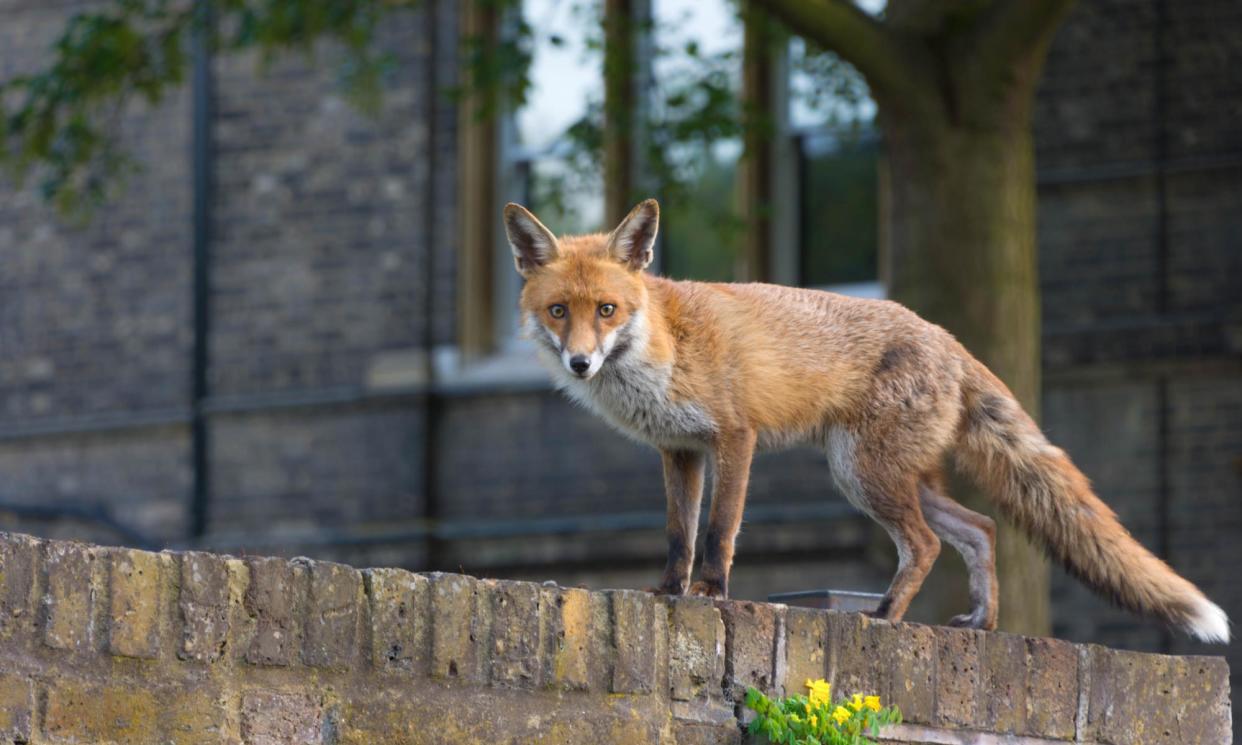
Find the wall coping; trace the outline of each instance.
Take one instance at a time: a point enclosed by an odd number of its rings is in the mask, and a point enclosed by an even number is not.
[[[1232,737],[1228,664],[1221,658],[1153,655],[1049,639],[872,620],[862,615],[752,602],[657,597],[641,591],[588,589],[386,568],[362,569],[301,558],[235,557],[197,552],[150,552],[0,533],[0,738],[22,742],[485,742],[495,728],[523,743],[560,731],[559,742],[740,743],[737,702],[748,685],[774,694],[800,692],[806,678],[827,678],[839,694],[872,693],[901,708],[906,723],[885,733],[887,743],[1229,743]],[[443,729],[432,735],[412,723],[431,721]]]

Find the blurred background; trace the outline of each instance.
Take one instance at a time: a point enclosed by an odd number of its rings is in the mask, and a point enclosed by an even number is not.
[[[664,563],[664,501],[658,453],[631,443],[555,393],[515,330],[518,282],[498,218],[506,200],[526,203],[556,232],[607,229],[639,198],[656,195],[664,207],[655,269],[676,278],[765,280],[899,300],[949,328],[1006,380],[1137,536],[1238,619],[1242,610],[1242,75],[1242,6],[1228,1],[1094,0],[1071,2],[612,0],[492,0],[403,2],[0,0],[0,160],[8,167],[0,183],[0,528],[112,544],[277,554],[614,588],[653,586]],[[823,453],[808,449],[758,458],[731,586],[735,598],[822,587],[883,592],[896,564],[892,544],[834,493]],[[1005,535],[1003,627],[1143,650],[1222,653],[1242,672],[1240,648],[1203,648],[1118,611]],[[966,605],[961,563],[947,549],[910,618],[940,622]]]

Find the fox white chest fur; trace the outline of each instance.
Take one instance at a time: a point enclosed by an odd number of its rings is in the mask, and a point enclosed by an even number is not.
[[[653,446],[698,449],[707,448],[716,427],[707,413],[699,404],[675,400],[671,393],[672,365],[650,363],[644,354],[648,340],[645,317],[638,313],[605,344],[607,362],[594,377],[584,380],[566,370],[559,353],[554,349],[555,339],[549,339],[538,323],[527,323],[527,332],[538,344],[541,360],[552,373],[557,386],[574,400],[592,411],[627,436]]]

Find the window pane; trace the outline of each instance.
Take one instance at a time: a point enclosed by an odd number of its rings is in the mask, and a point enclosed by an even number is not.
[[[603,209],[603,186],[598,171],[580,149],[572,146],[566,132],[602,101],[602,55],[587,41],[599,35],[598,5],[580,0],[524,0],[523,14],[533,31],[531,86],[526,105],[517,113],[517,145],[514,149],[515,170],[525,203],[557,234],[590,232],[600,229]]]
[[[665,198],[661,234],[662,272],[672,277],[722,281],[732,279],[743,228],[736,209],[735,176],[741,146],[739,140],[726,137],[711,143],[680,141],[663,152],[682,189],[676,194],[658,195]],[[655,88],[651,95],[655,116],[662,119],[670,133],[677,128],[676,121],[693,120],[710,111],[712,90],[728,90],[735,99],[740,90],[739,69],[742,45],[742,29],[734,3],[723,0],[653,0],[654,42],[658,52],[654,66]]]
[[[802,240],[802,283],[817,286],[875,281],[878,277],[878,200],[877,167],[878,145],[874,137],[840,139],[827,135],[807,136],[803,141]]]

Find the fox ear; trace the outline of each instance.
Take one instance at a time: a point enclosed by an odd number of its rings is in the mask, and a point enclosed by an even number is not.
[[[514,203],[508,203],[504,210],[504,220],[507,236],[514,255],[516,270],[524,277],[528,277],[540,267],[553,260],[557,254],[557,238],[533,214],[523,207]]]
[[[635,271],[639,271],[647,267],[653,260],[653,248],[658,230],[659,216],[659,205],[655,199],[647,199],[635,207],[609,236],[608,250],[611,255]]]

